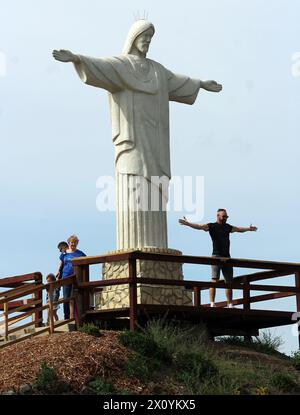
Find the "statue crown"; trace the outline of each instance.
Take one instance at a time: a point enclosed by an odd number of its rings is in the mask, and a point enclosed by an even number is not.
[[[145,11],[147,10],[144,10],[142,15],[140,11],[138,11],[135,13],[133,13],[134,17],[135,22],[136,21],[143,20],[148,20],[148,12]]]

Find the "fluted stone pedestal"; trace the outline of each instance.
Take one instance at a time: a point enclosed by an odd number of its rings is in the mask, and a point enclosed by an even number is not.
[[[192,305],[192,292],[182,287],[146,284],[137,284],[137,304],[174,305]],[[137,277],[179,280],[183,280],[182,264],[178,263],[159,261],[137,260]],[[129,293],[128,284],[108,287],[105,287],[101,293],[96,294],[95,301],[96,309],[111,309],[129,307]],[[116,263],[104,263],[102,271],[103,279],[128,278],[128,261],[123,261]],[[168,254],[181,256],[183,254],[177,250],[165,248],[158,248],[147,247],[138,249],[143,252]],[[108,254],[120,253],[133,251],[135,250],[118,250],[109,252]]]

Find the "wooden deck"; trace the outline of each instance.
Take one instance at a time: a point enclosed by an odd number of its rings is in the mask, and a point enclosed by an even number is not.
[[[134,331],[137,326],[145,324],[151,318],[156,318],[164,316],[168,319],[175,319],[179,321],[188,321],[195,324],[204,323],[212,336],[225,335],[241,335],[250,336],[258,335],[260,329],[295,324],[297,320],[293,320],[296,312],[300,313],[300,263],[281,262],[249,259],[194,256],[177,256],[161,254],[146,253],[137,250],[117,254],[78,258],[73,261],[76,276],[77,288],[81,294],[82,300],[81,316],[82,320],[93,321],[105,328],[129,328]],[[261,271],[235,277],[231,285],[221,281],[216,283],[211,281],[173,280],[139,277],[137,273],[137,260],[162,261],[201,265],[220,265]],[[137,303],[137,284],[144,284],[180,286],[193,292],[193,306],[157,305],[145,305]],[[125,283],[129,289],[129,307],[120,309],[90,310],[89,295],[94,289],[101,290],[108,286],[120,285]],[[89,281],[89,267],[92,265],[119,261],[128,261],[128,274],[121,278],[113,280],[107,280]],[[226,302],[217,303],[217,308],[211,308],[206,304],[201,304],[201,293],[212,287],[222,289],[229,288],[242,291],[242,298],[234,299],[233,304],[242,308],[225,309]],[[251,304],[294,296],[295,301],[295,312],[287,311],[251,309]],[[291,276],[295,277],[295,284],[289,285],[256,284],[258,281]],[[250,295],[253,291],[262,291],[266,294]]]
[[[275,327],[287,325],[296,323],[292,320],[293,312],[264,310],[246,310],[237,308],[231,309],[218,307],[214,308],[206,307],[202,307],[196,308],[192,306],[145,305],[137,304],[137,317],[136,321],[138,325],[144,326],[149,319],[164,317],[178,321],[187,321],[195,324],[204,323],[209,331],[213,336],[224,335],[251,335],[255,336],[259,334],[259,329]],[[130,307],[120,309],[92,310],[87,311],[85,316],[86,320],[96,322],[101,327],[107,329],[114,329],[129,328],[129,323]]]

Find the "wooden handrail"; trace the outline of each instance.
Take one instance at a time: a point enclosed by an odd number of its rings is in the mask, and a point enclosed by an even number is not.
[[[284,292],[284,293],[275,292],[275,293],[266,294],[254,296],[250,297],[250,303],[253,303],[266,301],[293,296],[295,296],[295,293],[288,293]],[[243,305],[244,303],[244,298],[237,298],[239,299],[235,299],[232,301],[233,305]],[[220,302],[216,302],[215,305],[217,307],[224,307],[228,306],[226,301],[222,301]],[[210,307],[210,303],[205,303],[207,304],[203,304],[203,307]]]
[[[30,288],[24,288],[17,291],[19,292],[15,292],[13,288],[11,295],[8,295],[4,298],[6,299],[0,299],[0,305],[3,304],[7,303],[9,301],[32,294],[37,290],[41,289],[46,286],[44,284],[40,284]]]
[[[24,274],[24,275],[5,277],[0,279],[0,287],[7,287],[14,288],[27,281],[31,281],[32,280],[37,281],[38,279],[42,280],[42,274],[39,272],[32,272],[34,273]]]
[[[69,285],[73,283],[76,283],[76,277],[74,273],[73,275],[69,276],[70,277],[60,279],[56,281],[50,283],[44,284],[46,288],[46,289],[50,287],[51,284],[52,288],[56,288],[61,287],[65,285]]]
[[[31,321],[31,322],[24,324],[20,326],[14,327],[16,328],[10,329],[8,331],[8,335],[19,331],[24,329],[25,328],[29,327],[34,325],[34,322]]]
[[[18,317],[24,316],[24,318],[28,318],[31,315],[35,313],[35,311],[42,311],[48,309],[48,304],[46,304],[41,306],[33,308],[32,310],[24,312],[21,316]],[[8,322],[12,321],[12,320],[17,317],[10,317],[12,318],[7,318],[7,320]],[[5,313],[2,313],[0,316],[0,318],[5,318]],[[11,310],[11,313],[19,312],[17,310]],[[7,315],[10,313],[6,313]]]
[[[276,270],[281,271],[279,272],[289,271],[293,272],[300,271],[300,263],[283,262],[249,259],[202,256],[176,255],[156,253],[150,253],[137,250],[121,253],[111,254],[96,256],[82,257],[73,259],[72,263],[77,266],[84,265],[92,265],[105,262],[117,262],[132,259],[136,259],[157,261],[208,265],[214,265],[231,266],[241,268],[263,269]]]
[[[119,278],[119,279],[99,280],[86,282],[78,283],[78,285],[77,285],[79,290],[87,288],[100,287],[111,286],[118,285],[129,284],[131,280],[128,278]]]
[[[214,287],[215,288],[231,288],[239,290],[243,290],[245,284],[237,282],[227,283],[223,281],[215,282],[208,281],[206,282],[201,281],[183,280],[160,279],[144,277],[140,277],[136,278],[136,284],[163,285],[178,286],[182,286],[189,289],[193,289],[194,287],[198,287],[202,289]],[[78,284],[78,289],[84,289],[88,288],[108,286],[128,284],[133,281],[129,278],[120,278],[118,279],[100,280],[87,282]],[[285,286],[259,285],[250,284],[250,289],[257,291],[277,291],[298,293],[300,289],[295,287]]]
[[[7,322],[9,326],[14,324],[24,319],[27,319],[32,313],[31,311],[30,314],[24,313],[23,314],[16,317],[12,317],[7,319]]]
[[[243,275],[234,277],[234,281],[237,282],[243,282],[245,278],[250,282],[258,281],[260,280],[271,279],[279,277],[289,276],[291,275],[291,271],[285,271],[279,272],[281,271],[276,271],[270,270],[272,271],[265,271],[248,274]],[[293,271],[292,274],[294,273]]]
[[[28,309],[34,308],[34,307],[42,301],[38,300],[28,299],[28,300],[30,300],[26,303],[23,302],[27,300],[27,298],[26,300],[23,300],[15,302],[9,302],[8,305],[8,314],[9,314],[22,311]],[[17,303],[17,305],[12,305],[15,303]],[[19,303],[22,303],[22,305],[19,305]],[[1,311],[1,307],[0,309]]]
[[[66,302],[69,302],[70,300],[74,300],[75,296],[74,295],[69,298],[67,299],[62,298],[57,301],[53,301],[53,305],[57,305],[62,304]]]
[[[36,283],[34,282],[32,283],[25,283],[18,287],[16,287],[12,289],[0,292],[0,297],[6,297],[6,296],[11,294],[12,292],[16,293],[23,290],[27,288],[34,287],[36,287]]]
[[[70,276],[70,277],[54,282],[47,284],[43,284],[35,285],[28,287],[22,287],[11,290],[10,294],[7,294],[4,299],[0,299],[0,305],[17,298],[31,294],[32,294],[36,291],[42,289],[48,289],[51,284],[53,288],[70,284],[70,283],[75,282],[75,276]]]

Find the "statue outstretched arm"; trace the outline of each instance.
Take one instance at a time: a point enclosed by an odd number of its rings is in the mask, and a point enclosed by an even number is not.
[[[222,85],[217,83],[217,82],[213,80],[209,80],[207,81],[200,81],[200,88],[204,89],[211,92],[220,92],[222,89]]]
[[[169,97],[170,101],[174,101],[188,104],[192,105],[196,99],[200,89],[203,89],[212,92],[220,92],[223,86],[212,80],[207,81],[203,81],[198,79],[194,79],[184,75],[176,74],[168,70]]]
[[[118,92],[124,89],[124,84],[112,66],[110,58],[94,58],[81,55],[77,55],[68,50],[60,49],[62,50],[55,50],[52,52],[54,59],[64,63],[69,62],[73,63],[76,71],[82,81],[87,84],[96,87],[104,89],[112,93]]]
[[[62,50],[53,50],[53,52],[52,54],[54,58],[55,59],[62,62],[66,63],[69,62],[76,63],[80,63],[80,57],[77,55],[68,50],[60,49]]]

